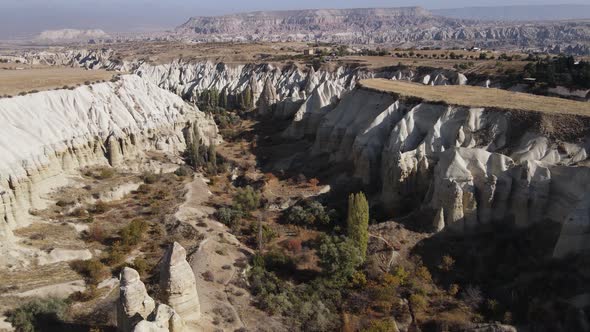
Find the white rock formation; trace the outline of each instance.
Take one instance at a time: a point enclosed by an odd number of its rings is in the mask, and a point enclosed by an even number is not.
[[[199,298],[197,292],[195,275],[190,265],[186,259],[186,250],[179,244],[174,242],[167,251],[161,264],[160,281],[160,288],[163,294],[163,301],[175,310],[185,321],[193,320],[197,320],[201,317]]]
[[[141,168],[146,164],[143,157],[146,151],[157,150],[176,154],[187,146],[182,132],[189,122],[195,122],[200,132],[200,137],[205,145],[220,141],[213,119],[187,104],[179,97],[135,75],[124,76],[117,82],[101,83],[69,90],[46,91],[7,99],[0,99],[0,169],[0,250],[8,247],[12,239],[12,229],[28,224],[28,209],[42,208],[45,204],[40,198],[40,193],[60,185],[60,175],[90,165],[106,165]]]
[[[134,327],[133,332],[183,332],[185,329],[185,325],[183,320],[170,306],[163,304],[158,304],[155,310],[150,315],[147,320],[142,320]]]
[[[556,141],[543,135],[541,129],[532,121],[518,125],[519,118],[510,112],[424,103],[410,104],[403,99],[397,101],[393,95],[359,87],[344,96],[336,108],[326,113],[320,121],[311,154],[329,154],[331,161],[351,163],[354,167],[354,175],[366,185],[380,186],[383,206],[393,213],[403,213],[422,208],[432,210],[434,230],[446,229],[463,232],[475,229],[480,225],[500,220],[513,220],[517,226],[527,226],[546,219],[566,224],[556,250],[555,255],[589,249],[585,244],[590,237],[585,235],[590,231],[587,212],[590,205],[585,193],[590,189],[590,168],[580,164],[587,159],[588,142],[583,138],[570,142]]]
[[[120,296],[117,305],[117,322],[119,330],[125,332],[133,331],[133,327],[140,321],[148,319],[149,315],[155,310],[155,302],[147,293],[145,286],[141,280],[139,274],[133,269],[125,267],[120,274]]]

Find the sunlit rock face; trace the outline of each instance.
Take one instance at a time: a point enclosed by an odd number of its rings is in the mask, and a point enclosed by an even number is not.
[[[311,153],[315,155],[328,155],[331,162],[349,162],[354,167],[354,176],[367,186],[379,189],[382,206],[393,215],[421,209],[432,211],[432,231],[470,232],[482,225],[502,221],[512,221],[517,227],[524,227],[547,220],[564,223],[562,236],[556,248],[556,255],[588,249],[585,245],[589,203],[585,194],[590,187],[590,169],[581,163],[586,160],[588,143],[585,138],[577,138],[569,142],[545,136],[533,120],[523,126],[515,112],[480,108],[475,108],[399,100],[394,95],[360,87],[346,94],[335,108],[325,113],[319,120]]]
[[[44,207],[40,194],[63,184],[63,174],[86,166],[101,165],[139,170],[149,164],[145,155],[146,151],[155,150],[177,155],[187,147],[182,129],[195,123],[203,144],[217,143],[221,141],[213,119],[185,102],[179,97],[135,75],[125,75],[118,81],[84,86],[71,90],[58,90],[42,92],[0,100],[0,170],[0,248],[9,247],[13,240],[12,229],[28,224],[28,210]]]
[[[160,287],[163,293],[163,301],[176,311],[184,320],[198,320],[201,315],[199,299],[197,292],[195,275],[190,265],[186,259],[186,250],[179,244],[174,242],[167,251],[163,259],[160,275]]]

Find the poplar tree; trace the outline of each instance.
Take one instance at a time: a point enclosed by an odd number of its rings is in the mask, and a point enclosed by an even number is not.
[[[347,230],[348,236],[355,244],[361,252],[361,255],[364,261],[366,256],[368,241],[369,208],[368,202],[363,192],[349,194],[348,205]]]
[[[251,86],[247,86],[244,92],[244,98],[243,96],[244,105],[243,105],[245,109],[248,109],[252,107],[252,91],[250,87]]]
[[[189,148],[189,160],[194,169],[196,170],[199,164],[200,155],[199,147],[200,149],[200,135],[198,129],[196,121],[192,126],[191,131],[191,140]]]

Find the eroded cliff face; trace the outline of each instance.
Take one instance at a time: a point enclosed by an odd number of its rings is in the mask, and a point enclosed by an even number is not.
[[[60,90],[43,92],[0,100],[0,122],[2,126],[0,145],[0,233],[0,246],[9,247],[13,239],[12,230],[28,223],[29,210],[45,206],[40,194],[65,183],[64,174],[89,165],[108,165],[137,170],[150,169],[150,162],[145,153],[153,149],[175,155],[187,147],[183,129],[196,123],[203,144],[219,143],[220,139],[214,121],[196,108],[187,104],[179,97],[135,75],[128,75],[115,82],[103,83],[80,87],[73,90]]]
[[[338,106],[322,118],[316,133],[312,155],[327,154],[332,161],[353,163],[355,176],[368,186],[378,188],[383,206],[394,215],[420,209],[431,210],[433,230],[449,229],[462,232],[476,229],[480,225],[502,220],[513,220],[518,227],[549,220],[566,224],[562,236],[569,236],[573,241],[560,240],[556,249],[556,256],[585,248],[584,240],[589,227],[586,193],[590,187],[590,169],[586,165],[588,142],[585,137],[555,138],[557,133],[547,132],[542,123],[568,121],[566,117],[542,115],[538,113],[463,107],[398,100],[393,95],[358,87],[345,96]]]
[[[135,72],[146,79],[189,100],[198,101],[201,92],[215,90],[227,97],[229,103],[236,105],[239,97],[250,91],[252,99],[252,106],[258,106],[258,114],[279,119],[293,119],[291,126],[284,132],[284,137],[296,139],[314,135],[322,118],[337,105],[343,95],[355,88],[359,80],[370,78],[382,78],[413,81],[429,85],[438,85],[467,84],[467,78],[462,74],[452,71],[439,69],[426,72],[419,72],[409,69],[394,69],[372,70],[361,67],[340,66],[332,70],[321,69],[317,71],[313,69],[305,70],[294,65],[280,67],[267,64],[231,65],[210,62],[188,63],[177,61],[169,64],[159,65],[151,65],[146,63],[139,65]]]

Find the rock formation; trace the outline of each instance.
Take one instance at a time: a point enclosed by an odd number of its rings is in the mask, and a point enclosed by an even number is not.
[[[200,309],[200,305],[196,287],[196,281],[194,273],[186,258],[186,250],[179,244],[174,242],[167,251],[162,261],[160,276],[160,287],[163,294],[163,301],[175,310],[184,320],[198,320],[201,314]]]
[[[158,304],[155,310],[150,315],[147,320],[142,320],[134,326],[133,332],[183,332],[185,329],[185,325],[183,319],[170,307],[164,304]]]
[[[446,230],[465,232],[476,230],[479,226],[500,220],[513,220],[516,226],[523,227],[546,220],[564,223],[562,235],[555,250],[555,256],[590,249],[584,243],[590,226],[586,193],[590,188],[590,168],[583,166],[589,144],[583,136],[564,141],[545,136],[539,124],[545,121],[567,121],[565,117],[543,120],[543,116],[533,112],[527,114],[511,111],[445,105],[397,99],[394,95],[361,87],[346,94],[337,106],[320,118],[311,153],[328,155],[331,161],[351,163],[354,168],[354,176],[367,186],[380,188],[383,207],[393,214],[401,214],[420,209],[432,211],[432,226],[437,231]]]
[[[242,41],[246,40],[259,41],[318,41],[330,43],[376,44],[401,44],[410,42],[414,45],[450,47],[449,45],[469,47],[476,45],[493,48],[510,46],[519,47],[558,47],[560,51],[584,49],[590,39],[590,24],[586,21],[523,22],[478,21],[444,17],[435,15],[420,7],[397,8],[327,9],[310,10],[268,11],[236,14],[214,17],[193,17],[175,29],[177,34],[201,41]]]
[[[59,90],[42,92],[0,100],[0,112],[1,134],[4,139],[0,140],[0,226],[0,250],[9,247],[12,239],[12,229],[28,224],[28,210],[44,207],[40,194],[61,184],[64,173],[92,165],[107,165],[139,169],[150,166],[144,160],[146,151],[157,150],[176,155],[187,147],[182,132],[187,123],[196,123],[203,144],[219,143],[220,139],[213,119],[184,102],[181,98],[135,75],[125,75],[116,82],[102,83],[81,87],[71,90]]]
[[[125,332],[132,331],[134,326],[139,322],[148,318],[155,308],[155,302],[147,293],[145,286],[141,280],[139,274],[133,269],[125,267],[120,274],[120,296],[117,308],[117,320],[119,330]]]

